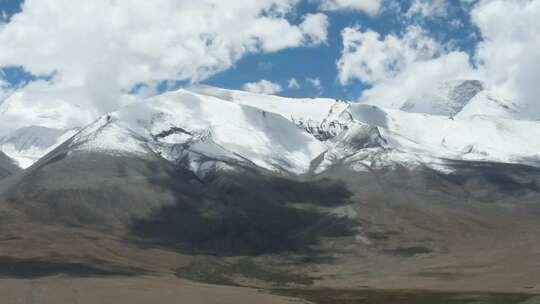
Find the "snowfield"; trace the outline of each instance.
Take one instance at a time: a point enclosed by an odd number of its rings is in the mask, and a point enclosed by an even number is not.
[[[154,152],[170,161],[178,163],[188,158],[190,168],[200,168],[202,161],[246,162],[273,171],[300,174],[307,171],[312,160],[325,151],[325,145],[280,115],[245,105],[226,101],[212,96],[202,95],[184,90],[164,94],[129,106],[100,119],[75,137],[72,146],[77,150],[94,150],[115,153],[133,153],[142,154]]]

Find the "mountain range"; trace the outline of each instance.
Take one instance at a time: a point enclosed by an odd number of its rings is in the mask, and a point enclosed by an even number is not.
[[[15,258],[29,277],[61,273],[172,274],[209,283],[226,283],[266,287],[273,284],[313,284],[320,287],[357,288],[362,285],[375,288],[510,291],[540,291],[540,282],[536,281],[540,248],[537,238],[540,227],[540,121],[529,120],[516,104],[485,91],[480,81],[466,80],[444,83],[418,98],[400,101],[396,107],[387,108],[372,104],[321,98],[294,99],[197,85],[131,103],[86,125],[53,124],[57,117],[39,117],[34,124],[22,125],[0,134],[0,217],[5,250],[3,257]],[[0,105],[0,118],[11,115],[18,107],[5,103]],[[28,262],[41,265],[37,274],[28,269]],[[249,265],[256,273],[237,264],[239,259]]]
[[[23,126],[0,136],[0,149],[22,168],[27,168],[66,141],[87,142],[79,150],[96,150],[131,153],[158,153],[173,164],[186,160],[195,172],[201,166],[196,155],[203,155],[224,162],[245,162],[272,171],[298,175],[322,172],[336,160],[346,160],[351,163],[386,166],[397,164],[411,166],[425,165],[440,170],[451,170],[449,160],[484,161],[536,165],[540,142],[535,140],[540,132],[538,121],[525,120],[516,105],[508,101],[499,99],[486,92],[478,80],[445,82],[417,100],[406,100],[398,109],[322,98],[294,99],[200,86],[168,93],[132,104],[107,115],[85,126],[48,127],[49,123]],[[8,116],[11,108],[4,103],[1,113]]]

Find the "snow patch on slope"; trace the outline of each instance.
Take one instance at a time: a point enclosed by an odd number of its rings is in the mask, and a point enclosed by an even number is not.
[[[110,114],[99,119],[85,128],[73,138],[70,147],[72,151],[92,151],[106,153],[115,155],[134,154],[144,155],[150,152],[146,145],[145,139],[138,136],[133,132],[117,123],[117,119]]]

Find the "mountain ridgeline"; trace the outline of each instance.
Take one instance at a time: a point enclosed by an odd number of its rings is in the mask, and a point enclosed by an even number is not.
[[[412,288],[423,285],[433,289],[514,290],[533,285],[538,266],[532,262],[538,257],[540,224],[540,122],[526,119],[509,101],[497,99],[477,81],[453,81],[415,99],[405,100],[396,108],[328,99],[293,99],[206,87],[195,87],[167,93],[127,105],[84,126],[63,125],[56,129],[38,125],[28,126],[0,136],[0,202],[1,237],[10,245],[5,257],[73,265],[100,265],[99,271],[145,274],[175,272],[178,276],[201,279],[239,284],[247,278],[276,284],[276,272],[325,286],[356,287],[360,286]],[[221,264],[237,257],[247,258],[260,272],[255,274],[236,264]],[[185,257],[207,257],[209,262],[178,266],[177,253]],[[499,274],[510,269],[520,275],[500,281]],[[50,241],[52,246],[40,246],[42,240]],[[480,113],[485,104],[492,112]],[[155,261],[155,253],[164,259]]]

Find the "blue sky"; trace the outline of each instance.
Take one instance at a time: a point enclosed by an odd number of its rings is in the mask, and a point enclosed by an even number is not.
[[[460,1],[450,1],[444,17],[417,16],[413,18],[406,18],[402,15],[410,9],[413,0],[395,2],[391,5],[383,5],[379,14],[373,17],[359,10],[343,10],[326,12],[329,21],[327,42],[317,46],[304,46],[280,50],[276,52],[248,54],[224,71],[205,79],[202,83],[225,88],[241,89],[244,84],[264,79],[281,85],[283,89],[278,95],[295,97],[318,96],[352,100],[358,98],[364,90],[372,85],[355,78],[345,86],[339,82],[336,64],[341,55],[342,49],[341,31],[347,27],[357,27],[362,30],[372,30],[384,36],[391,34],[399,35],[411,24],[419,25],[434,39],[454,49],[473,54],[479,39],[478,29],[471,24],[469,13],[470,6],[465,5]],[[2,77],[13,86],[20,86],[37,78],[18,67],[2,68]],[[288,13],[287,18],[291,23],[299,23],[306,14],[319,12],[319,7],[314,1],[303,0],[292,12]],[[21,0],[0,0],[0,11],[5,18],[4,22],[9,22],[9,18],[20,10]],[[287,81],[294,77],[299,83],[301,88],[287,88]],[[308,82],[308,78],[320,80],[322,86],[317,88]],[[451,25],[459,22],[459,29]],[[177,85],[184,85],[186,81],[179,81]],[[161,91],[167,86],[161,85]]]
[[[319,47],[308,47],[286,50],[275,53],[250,55],[239,61],[235,67],[208,79],[206,83],[216,86],[230,88],[240,88],[243,83],[261,78],[282,84],[285,88],[287,79],[294,76],[301,84],[301,89],[285,89],[280,95],[295,97],[316,96],[353,100],[357,98],[368,85],[356,80],[345,86],[341,85],[337,79],[336,61],[340,58],[342,44],[340,32],[346,27],[357,26],[363,29],[371,29],[384,35],[391,33],[399,33],[413,21],[403,19],[400,12],[393,9],[389,9],[374,17],[358,11],[340,11],[329,13],[329,38],[327,43]],[[477,29],[472,25],[466,7],[456,4],[447,17],[433,20],[425,19],[420,21],[436,39],[445,42],[453,41],[457,49],[472,53],[478,41]],[[316,6],[304,0],[299,9],[301,13],[316,12]],[[306,82],[306,78],[317,78],[321,80],[322,90],[318,90]],[[458,19],[463,23],[463,27],[458,30],[451,28],[448,23]],[[403,0],[400,5],[401,12],[406,11],[410,8],[412,0]]]
[[[1,8],[0,11],[5,12],[6,16],[10,16],[20,11],[20,5],[22,1],[18,0],[0,0],[0,4]]]

